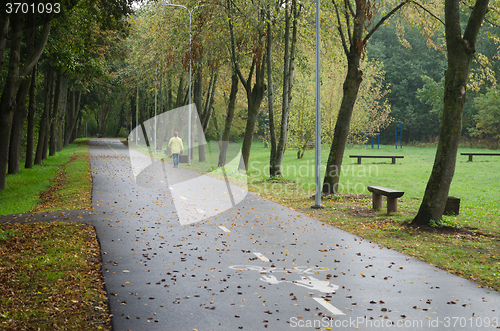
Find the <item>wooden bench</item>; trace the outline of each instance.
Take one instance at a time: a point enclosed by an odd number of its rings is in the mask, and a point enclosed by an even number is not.
[[[382,156],[364,155],[350,155],[351,158],[357,158],[357,164],[361,164],[361,159],[364,158],[391,158],[392,160],[392,164],[395,164],[396,162],[396,158],[404,158],[404,156]]]
[[[387,211],[389,215],[392,212],[397,212],[397,202],[398,198],[404,195],[404,192],[377,186],[368,186],[368,191],[372,192],[372,205],[374,210],[380,210],[382,207],[382,196],[387,196]]]
[[[500,156],[500,153],[461,153],[461,155],[468,155],[469,159],[467,160],[471,162],[473,161],[473,156]]]

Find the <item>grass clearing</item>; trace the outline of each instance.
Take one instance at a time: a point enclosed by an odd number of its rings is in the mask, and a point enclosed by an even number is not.
[[[19,213],[47,211],[87,208],[91,206],[90,198],[91,186],[90,173],[88,159],[88,145],[78,141],[52,156],[42,161],[42,165],[36,165],[31,169],[21,168],[20,173],[7,176],[5,189],[0,192],[0,214],[5,215]],[[45,196],[48,200],[44,201],[43,192],[48,192]],[[56,194],[52,193],[57,190]]]
[[[286,151],[283,162],[283,178],[269,180],[269,150],[260,142],[253,142],[248,173],[233,177],[247,178],[249,190],[273,201],[300,211],[324,222],[409,255],[493,289],[500,290],[500,191],[497,186],[500,181],[500,158],[493,156],[476,157],[473,162],[468,162],[468,156],[461,156],[460,152],[488,152],[483,149],[459,148],[454,178],[450,190],[450,195],[461,199],[459,216],[444,216],[440,227],[413,229],[407,225],[417,213],[434,161],[436,147],[405,147],[396,149],[392,146],[380,146],[380,150],[364,146],[351,146],[346,150],[341,171],[340,195],[323,198],[322,203],[326,209],[312,209],[314,189],[314,150],[307,150],[302,159],[297,159],[295,150]],[[399,199],[398,212],[387,216],[384,210],[375,213],[371,208],[371,194],[366,190],[369,185],[381,186],[404,191],[404,196]],[[207,162],[196,162],[198,153],[195,149],[191,167],[181,163],[186,168],[223,179],[219,171],[213,171],[217,161],[207,155]],[[348,155],[403,155],[404,159],[397,159],[396,164],[391,164],[391,159],[363,159],[361,165]],[[329,148],[322,146],[322,181],[324,174]],[[225,167],[228,173],[237,173],[237,163],[233,163]],[[217,155],[217,147],[212,147],[212,154]],[[158,153],[156,157],[165,157]]]

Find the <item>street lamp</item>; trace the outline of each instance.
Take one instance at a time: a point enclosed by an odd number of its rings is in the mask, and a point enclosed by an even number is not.
[[[188,90],[189,96],[189,103],[188,126],[188,165],[191,166],[191,102],[191,77],[192,73],[191,62],[191,45],[192,41],[191,30],[192,16],[192,12],[199,7],[205,6],[201,5],[196,6],[190,10],[186,6],[174,4],[166,3],[162,3],[162,5],[180,8],[187,10],[189,14],[189,92]]]
[[[155,110],[155,115],[154,120],[155,118],[154,125],[155,125],[154,132],[154,154],[156,154],[157,144],[157,76],[158,66],[156,61],[155,76],[155,105],[154,112]]]
[[[321,119],[320,112],[320,0],[316,0],[316,123],[315,128],[316,132],[315,141],[315,205],[312,206],[313,209],[320,209],[325,207],[321,203],[321,183],[320,179],[321,171],[321,128],[320,124]]]

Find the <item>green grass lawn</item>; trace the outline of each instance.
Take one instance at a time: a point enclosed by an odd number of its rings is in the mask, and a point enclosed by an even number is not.
[[[436,149],[432,148],[404,147],[396,150],[393,146],[380,146],[380,150],[363,147],[350,148],[345,151],[339,187],[341,193],[350,194],[371,194],[367,190],[367,186],[373,185],[386,187],[404,191],[405,195],[400,200],[400,210],[410,212],[416,212],[425,189],[434,161]],[[450,195],[461,198],[460,215],[458,219],[461,225],[479,227],[487,231],[500,232],[500,222],[494,222],[500,219],[500,191],[497,186],[500,181],[500,156],[478,156],[474,158],[474,162],[468,162],[468,157],[458,154],[455,175],[450,190]],[[295,195],[299,192],[303,198],[314,194],[314,150],[306,151],[303,159],[297,160],[295,150],[290,150],[285,155],[283,162],[284,182],[288,184],[291,193]],[[267,188],[276,183],[269,184],[268,177],[269,149],[264,148],[262,143],[253,143],[249,170],[249,181],[256,184],[268,182]],[[357,165],[357,159],[348,157],[350,155],[402,155],[405,159],[396,159],[396,165],[391,164],[391,159],[363,159],[361,165]],[[322,152],[322,181],[329,150],[323,145]],[[460,148],[458,153],[465,152],[485,152],[485,150],[464,148]],[[278,188],[284,189],[283,185],[274,185]],[[262,191],[263,196],[268,192]],[[282,190],[286,197],[287,192]]]
[[[66,148],[52,156],[42,161],[42,165],[36,165],[31,169],[21,168],[20,173],[7,176],[5,189],[0,192],[0,215],[30,212],[36,210],[50,211],[64,209],[76,209],[90,207],[90,197],[91,183],[89,175],[88,154],[88,145],[80,144],[83,140],[71,144]],[[52,200],[52,206],[46,206],[42,209],[36,206],[42,203],[40,195],[54,185],[54,180],[60,180],[64,179],[65,184],[61,186],[61,190],[56,192],[57,198]],[[62,171],[60,166],[68,164],[66,169]],[[72,162],[68,163],[72,157]]]

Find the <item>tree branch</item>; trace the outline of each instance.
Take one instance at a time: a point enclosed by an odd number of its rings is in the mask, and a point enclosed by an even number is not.
[[[346,27],[347,31],[347,35],[349,39],[349,42],[352,46],[352,36],[351,29],[350,14],[348,8],[349,7],[351,7],[350,4],[349,0],[344,0],[345,11]],[[352,12],[352,8],[350,8],[353,17],[356,17],[354,13]]]
[[[475,45],[478,33],[481,27],[483,19],[486,14],[488,10],[489,0],[477,0],[475,5],[470,16],[466,27],[464,32],[463,39],[467,42],[470,48],[475,50]]]
[[[20,77],[25,77],[29,75],[32,71],[34,66],[35,66],[43,52],[47,42],[49,36],[51,25],[53,18],[53,13],[49,13],[51,14],[46,14],[45,22],[44,23],[40,38],[35,47],[30,59],[27,61],[24,67],[20,69]]]
[[[229,20],[228,20],[230,32],[231,46],[231,54],[232,60],[236,74],[237,74],[245,89],[246,90],[248,91],[248,87],[239,67],[236,57],[235,43],[234,38],[234,34],[231,16],[229,16]],[[230,9],[231,8],[227,9],[230,10]]]
[[[341,20],[339,10],[335,1],[336,0],[332,0],[332,2],[336,11],[337,21],[338,25],[337,26],[341,39],[343,48],[346,55],[347,57],[349,53],[346,41],[341,24]]]
[[[347,0],[345,1],[347,6],[349,7],[350,13],[354,18],[355,16],[355,11],[354,11],[350,2],[350,1]]]
[[[445,21],[444,23],[441,19],[431,12],[426,8],[422,5],[415,1],[412,1],[415,5],[419,7],[430,15],[438,21],[444,26],[445,26]]]
[[[383,17],[381,19],[375,26],[365,37],[363,40],[363,45],[366,45],[367,42],[377,29],[387,20],[395,13],[405,5],[409,3],[411,1],[407,0],[406,0],[394,8],[388,13]]]

